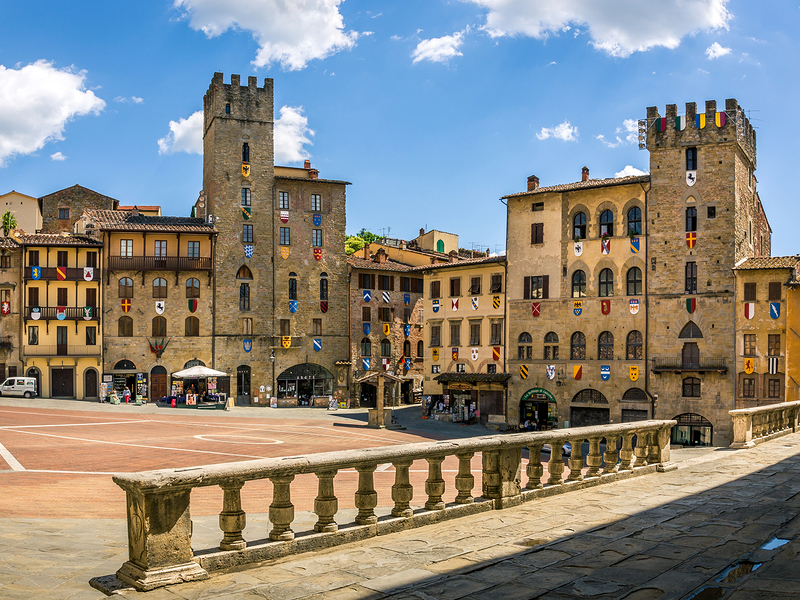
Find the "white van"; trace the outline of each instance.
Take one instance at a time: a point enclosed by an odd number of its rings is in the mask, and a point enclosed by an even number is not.
[[[37,395],[36,379],[29,377],[13,377],[5,380],[0,386],[0,396],[4,395],[11,396],[23,396],[26,398],[30,398]]]

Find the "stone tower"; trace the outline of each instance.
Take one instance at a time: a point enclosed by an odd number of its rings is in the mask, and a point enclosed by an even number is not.
[[[706,435],[713,426],[713,445],[727,444],[732,432],[728,411],[734,408],[735,362],[730,350],[735,347],[735,321],[741,311],[734,303],[734,265],[743,258],[770,254],[770,231],[756,189],[756,135],[736,99],[727,99],[724,111],[717,111],[716,101],[707,101],[704,112],[698,114],[695,103],[686,103],[685,115],[679,116],[676,105],[667,105],[665,117],[654,107],[647,108],[646,145],[650,153],[651,185],[646,203],[648,274],[648,321],[649,391],[658,395],[656,418],[674,418],[684,414],[693,424],[693,435]]]

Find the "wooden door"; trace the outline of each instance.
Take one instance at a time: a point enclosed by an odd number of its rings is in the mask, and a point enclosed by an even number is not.
[[[52,374],[52,397],[74,397],[73,374],[73,370],[70,368],[53,368],[51,372]]]
[[[98,398],[98,387],[97,372],[92,369],[87,369],[84,373],[84,398]]]
[[[150,400],[156,402],[160,401],[163,397],[167,396],[167,373],[159,373],[151,372],[150,379]]]
[[[67,330],[69,329],[65,326],[57,326],[57,356],[64,356],[68,355],[68,335]]]

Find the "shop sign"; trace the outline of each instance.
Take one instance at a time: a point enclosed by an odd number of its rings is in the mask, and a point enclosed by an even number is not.
[[[556,402],[554,395],[549,391],[543,388],[532,388],[524,393],[519,401],[523,402],[532,398],[538,395],[544,395],[549,402]]]

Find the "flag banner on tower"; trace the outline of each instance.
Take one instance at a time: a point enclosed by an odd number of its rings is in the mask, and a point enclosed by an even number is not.
[[[57,309],[56,313],[58,321],[59,320],[65,320],[66,316],[66,307],[62,306],[58,306]]]
[[[56,269],[57,279],[61,281],[66,280],[67,270],[67,268],[62,266],[57,266]]]
[[[363,290],[363,300],[366,302],[370,302],[371,300],[371,294],[370,290],[365,290],[367,289]]]
[[[522,380],[526,380],[528,376],[528,366],[526,365],[520,365],[520,376]]]
[[[410,306],[411,300],[410,294],[404,294],[403,303],[404,301],[404,306]]]
[[[83,276],[85,281],[91,281],[93,280],[93,276],[94,268],[92,267],[84,267],[83,272]]]
[[[662,133],[666,131],[667,124],[667,120],[666,117],[660,117],[662,118],[657,118],[656,124],[656,128],[657,132]]]
[[[371,324],[367,322],[366,322],[362,324],[362,328],[365,336],[369,336],[371,329]]]
[[[723,127],[726,123],[726,113],[724,112],[717,112],[715,115],[715,123],[718,128],[719,128]]]
[[[157,300],[155,303],[155,309],[156,313],[160,315],[164,313],[165,309],[165,301],[163,300]],[[193,312],[195,311],[191,311],[191,306],[192,300],[189,301],[190,307],[190,311]]]
[[[243,347],[244,351],[249,353],[252,349],[252,339],[244,339],[243,342]]]
[[[546,365],[546,375],[549,380],[553,380],[555,378],[556,368],[555,370],[555,365]]]
[[[582,366],[577,365],[573,365],[573,375],[575,380],[580,380],[582,377]]]
[[[477,310],[479,306],[479,298],[477,297],[472,297],[471,302],[473,310]]]
[[[315,213],[312,217],[312,221],[314,226],[318,227],[322,224],[322,219],[321,214]]]
[[[242,176],[245,177],[249,177],[251,169],[250,165],[246,163],[242,163]]]
[[[130,311],[131,305],[131,301],[128,299],[123,299],[121,302],[121,308],[123,312],[127,313]]]
[[[40,280],[41,278],[41,268],[38,266],[35,266],[31,267],[31,278],[34,280]]]
[[[630,247],[631,253],[635,254],[639,253],[640,249],[640,238],[638,237],[633,237],[631,238],[630,239]]]
[[[439,349],[437,348],[433,348],[432,351],[432,357],[433,361],[438,361],[439,359]]]
[[[781,306],[780,302],[770,302],[770,315],[772,319],[778,319],[780,315],[781,310]]]
[[[635,315],[638,314],[639,310],[639,300],[638,298],[636,299],[630,299],[629,303],[630,309],[631,314]]]
[[[584,301],[577,300],[573,302],[573,311],[575,316],[579,316],[582,314],[583,302]]]
[[[319,352],[322,348],[322,340],[318,338],[314,339],[313,340],[313,347],[316,352]]]
[[[246,258],[250,258],[253,256],[253,252],[254,250],[253,245],[244,245],[244,254]]]
[[[83,307],[83,319],[86,320],[90,320],[94,317],[93,316],[94,307],[90,306],[87,306]]]
[[[492,357],[494,361],[499,361],[500,357],[501,351],[500,347],[493,347],[493,352]]]
[[[362,366],[363,370],[368,371],[370,368],[370,359],[368,358],[362,358]]]
[[[0,313],[4,316],[10,315],[11,305],[10,301],[3,301],[0,305]]]
[[[753,318],[754,314],[755,302],[748,302],[744,304],[744,314],[745,318],[749,320]]]
[[[281,210],[283,211],[280,211],[280,219],[282,223],[287,223],[289,219],[289,211],[285,210]]]
[[[411,331],[411,325],[409,324],[404,324],[403,327],[403,329],[405,337],[407,337],[410,335]]]
[[[435,298],[432,302],[432,310],[434,313],[438,313],[440,306],[439,300]]]
[[[316,260],[319,261],[322,259],[322,249],[320,248],[314,248],[313,251],[313,255]]]
[[[778,357],[769,357],[768,361],[769,365],[769,374],[774,375],[778,373]]]
[[[541,306],[539,302],[533,302],[531,306],[532,316],[535,317],[539,317],[540,315],[541,310]]]
[[[295,300],[290,300],[289,303],[289,309],[290,313],[296,313],[298,309],[298,302]]]
[[[477,348],[471,348],[471,360],[473,361],[477,361],[479,356],[479,349]]]
[[[686,299],[686,307],[687,311],[689,314],[693,314],[695,312],[696,308],[696,299],[694,298],[689,298],[691,299]]]
[[[603,315],[607,315],[610,313],[611,307],[610,300],[601,300],[601,311]]]
[[[459,348],[455,347],[457,348],[452,348],[451,353],[452,359],[453,361],[457,361],[458,360],[459,352]]]
[[[458,311],[459,299],[457,298],[453,299],[452,300],[452,310],[455,311],[453,312]]]
[[[40,307],[32,307],[31,310],[31,318],[34,320],[39,320],[41,317],[41,311]]]
[[[685,129],[686,125],[686,116],[684,115],[682,116],[676,116],[675,123],[675,127],[676,129],[681,131]]]
[[[241,209],[243,216],[245,220],[249,220],[251,216],[251,207],[248,207],[242,206]]]
[[[745,358],[744,361],[744,370],[746,374],[752,374],[754,371],[754,358]]]
[[[193,313],[197,311],[198,305],[198,300],[196,299],[191,299],[189,300],[188,301],[188,307],[189,311]]]
[[[385,323],[384,325],[383,323],[383,331],[384,335],[389,336],[390,334],[390,325],[389,323]]]
[[[287,348],[291,347],[291,336],[282,336],[281,339],[282,347]]]
[[[494,309],[499,309],[501,300],[499,295],[495,295],[492,300]]]
[[[639,367],[637,366],[630,366],[629,369],[629,376],[631,381],[637,381],[639,377]]]
[[[687,246],[689,249],[693,249],[696,245],[697,241],[697,237],[696,232],[690,232],[686,233],[686,242]]]
[[[704,129],[704,128],[706,124],[706,116],[703,112],[703,114],[697,114],[696,117],[696,128],[699,129]]]
[[[609,239],[601,239],[601,251],[603,255],[608,255],[610,252],[610,246],[611,240]]]
[[[320,310],[323,314],[328,312],[328,302],[327,300],[324,300],[320,301]]]
[[[604,382],[605,381],[609,380],[610,376],[610,365],[601,365],[600,370],[601,378]]]
[[[384,303],[390,303],[391,299],[391,297],[390,292],[386,291],[385,291],[383,292],[382,293],[382,299]]]
[[[283,259],[288,259],[289,255],[290,255],[290,251],[289,247],[284,246],[280,248],[280,254]]]

